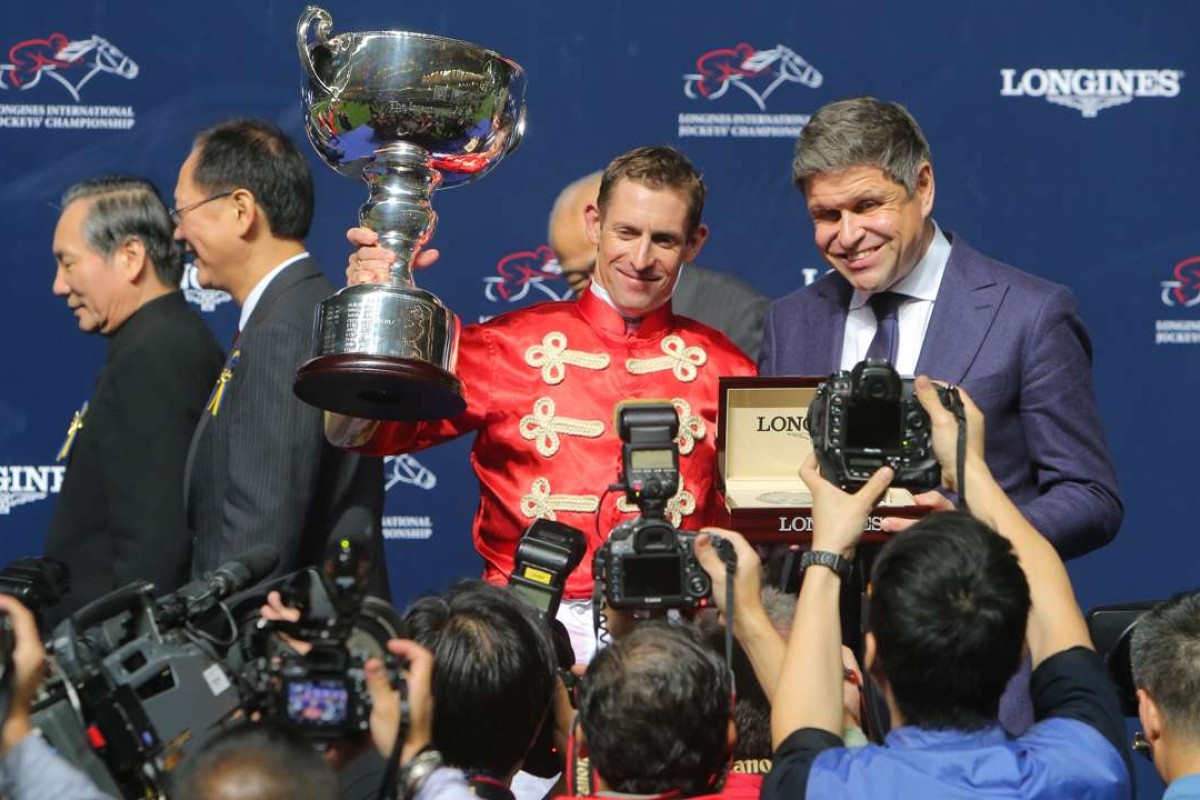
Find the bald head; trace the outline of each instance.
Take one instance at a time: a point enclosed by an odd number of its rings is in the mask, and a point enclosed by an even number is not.
[[[603,173],[597,171],[575,181],[564,188],[555,201],[551,212],[549,226],[549,243],[572,289],[577,293],[587,286],[596,259],[596,245],[591,242],[588,236],[584,212],[587,206],[596,203]]]

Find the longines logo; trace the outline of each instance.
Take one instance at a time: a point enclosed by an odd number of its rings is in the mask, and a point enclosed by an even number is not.
[[[678,114],[678,136],[712,138],[796,138],[810,117],[805,114],[767,114],[767,100],[783,86],[819,88],[825,79],[822,73],[795,51],[783,44],[767,49],[758,49],[744,42],[731,47],[710,50],[697,57],[694,72],[683,74],[683,91],[688,100],[723,103],[726,109],[737,110],[737,105],[728,102],[733,97],[748,98],[761,113],[698,113],[693,110]],[[738,90],[730,94],[730,87]]]
[[[48,495],[60,492],[66,469],[64,466],[52,466],[0,465],[0,515],[8,515],[13,507],[46,499]]]
[[[8,48],[8,63],[0,63],[0,98],[7,93],[34,91],[37,98],[53,99],[53,94],[46,94],[45,87],[57,87],[60,95],[64,89],[75,105],[50,105],[39,103],[0,103],[0,128],[129,130],[135,126],[135,115],[132,107],[123,105],[81,105],[84,86],[99,76],[110,75],[128,80],[136,78],[139,72],[138,64],[105,38],[95,34],[87,38],[72,40],[62,33],[56,32],[44,38],[27,39]]]
[[[813,528],[812,515],[805,514],[792,516],[778,516],[778,532],[785,533],[811,533]],[[862,529],[868,532],[878,532],[883,530],[883,516],[869,516]]]
[[[1169,308],[1190,309],[1200,305],[1200,256],[1193,256],[1182,260],[1173,267],[1171,279],[1160,282],[1161,290],[1161,302]],[[1186,319],[1156,319],[1155,332],[1155,344],[1200,344],[1200,319],[1190,318]]]
[[[756,432],[762,432],[785,433],[805,439],[811,438],[805,426],[805,415],[778,415],[772,416],[758,415],[756,419]]]
[[[1095,118],[1101,110],[1131,102],[1136,97],[1172,98],[1180,94],[1183,71],[1172,69],[1065,69],[1031,68],[1018,75],[1018,69],[1006,68],[1000,70],[1001,82],[1001,96],[1018,96],[1041,97],[1049,102],[1078,110],[1084,118]]]
[[[193,263],[186,263],[180,285],[188,301],[199,306],[202,312],[213,312],[217,306],[232,299],[229,294],[221,290],[204,288],[198,282],[198,270]]]

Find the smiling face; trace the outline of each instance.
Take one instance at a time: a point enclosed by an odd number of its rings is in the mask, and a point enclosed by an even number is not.
[[[689,208],[687,196],[682,190],[651,188],[635,181],[622,179],[609,192],[603,215],[595,204],[589,205],[586,212],[589,237],[597,246],[597,261],[593,279],[606,290],[621,313],[629,317],[642,317],[666,303],[671,296],[681,265],[695,258],[707,235],[707,228],[702,224],[688,236],[687,225]]]
[[[903,185],[892,180],[877,166],[857,165],[836,172],[817,174],[808,180],[805,193],[815,230],[815,241],[825,260],[858,290],[873,292],[886,290],[910,273],[926,251],[932,239],[933,227],[928,222],[934,200],[934,180],[931,166],[926,162],[919,170],[916,189],[911,198]]]
[[[236,241],[236,234],[229,231],[229,217],[232,211],[227,194],[209,192],[195,183],[194,174],[199,154],[197,150],[193,150],[180,169],[174,196],[176,214],[174,237],[183,243],[186,251],[192,256],[200,285],[206,288],[228,289],[231,276],[227,275],[230,249]]]
[[[129,285],[116,257],[106,258],[89,247],[84,232],[84,226],[91,208],[91,201],[78,200],[68,204],[61,214],[54,233],[53,250],[57,265],[53,288],[54,294],[65,298],[68,306],[75,314],[80,330],[86,333],[112,334],[129,316],[127,292]]]

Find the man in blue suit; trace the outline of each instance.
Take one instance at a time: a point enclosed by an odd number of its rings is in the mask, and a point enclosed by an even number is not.
[[[817,376],[848,368],[869,355],[889,358],[903,376],[920,374],[963,386],[987,416],[986,457],[992,473],[1030,522],[1054,544],[1063,559],[1081,555],[1108,543],[1116,534],[1124,513],[1091,384],[1091,344],[1068,289],[988,258],[931,219],[936,187],[928,143],[916,122],[902,106],[867,97],[833,102],[815,113],[798,140],[792,174],[813,219],[816,244],[833,271],[806,287],[776,301],[767,317],[759,364],[760,374]]]

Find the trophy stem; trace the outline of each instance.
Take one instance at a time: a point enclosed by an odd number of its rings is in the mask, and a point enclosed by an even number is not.
[[[437,216],[429,202],[433,193],[442,182],[442,174],[431,166],[432,154],[426,149],[408,142],[397,142],[376,151],[374,160],[362,169],[362,175],[370,189],[370,200],[360,208],[360,223],[379,234],[380,246],[392,251],[398,256],[391,271],[390,284],[398,288],[413,288],[412,267],[416,254],[431,238],[435,230]]]

